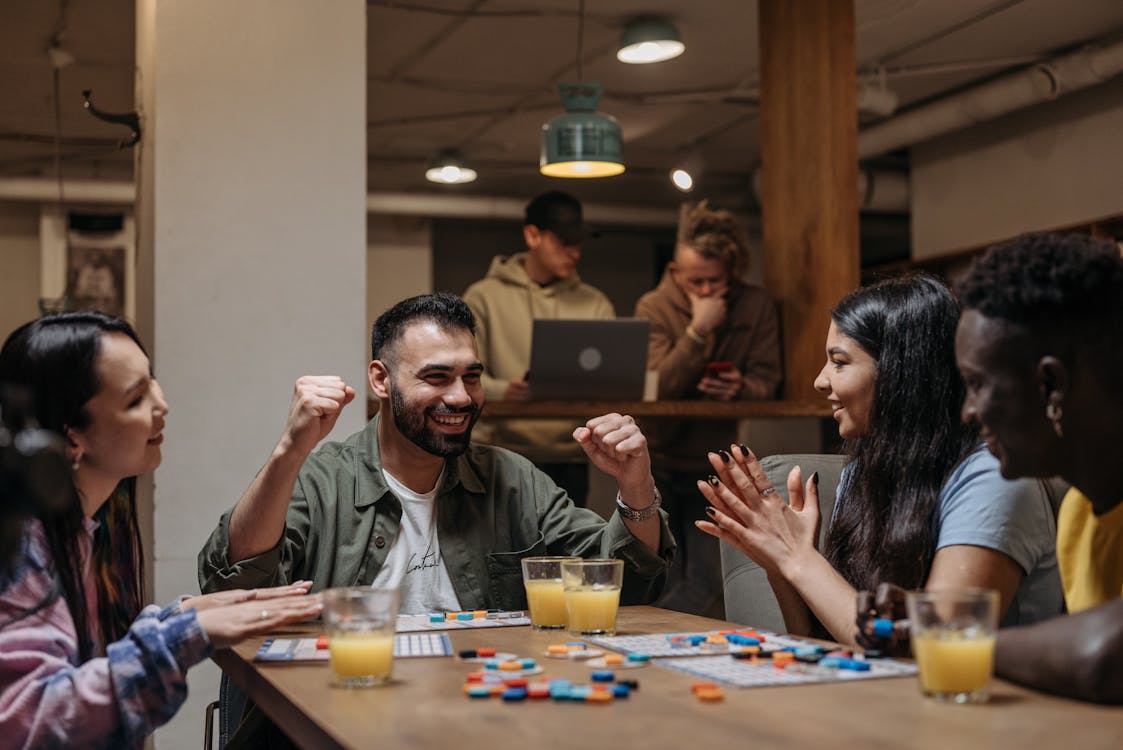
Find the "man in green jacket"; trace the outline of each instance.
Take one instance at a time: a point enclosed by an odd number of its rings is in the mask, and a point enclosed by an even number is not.
[[[551,554],[622,558],[626,563],[622,603],[649,603],[659,594],[674,544],[658,503],[645,439],[630,417],[612,414],[592,419],[572,434],[593,465],[615,477],[619,485],[618,512],[607,522],[594,512],[575,507],[565,493],[527,460],[504,449],[472,443],[470,434],[484,403],[472,313],[455,295],[437,294],[406,299],[382,315],[374,325],[369,380],[380,403],[379,414],[360,432],[311,453],[355,394],[340,378],[317,376],[298,380],[285,431],[269,460],[234,508],[224,515],[199,556],[199,580],[203,591],[268,586],[284,581],[313,580],[313,590],[346,585],[399,586],[403,613],[491,608],[522,609],[526,604],[519,563],[524,556]]]

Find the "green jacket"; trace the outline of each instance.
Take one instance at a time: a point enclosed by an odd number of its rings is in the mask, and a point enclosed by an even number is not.
[[[449,461],[436,500],[438,535],[442,555],[462,608],[526,609],[526,600],[521,575],[521,558],[534,555],[575,555],[585,557],[616,557],[625,560],[622,604],[650,603],[661,593],[667,564],[675,546],[663,514],[659,556],[633,537],[617,513],[607,522],[593,511],[577,508],[563,491],[526,459],[500,448],[473,443],[465,454]],[[339,586],[372,584],[400,528],[401,505],[385,484],[377,447],[377,417],[342,443],[327,443],[305,460],[293,492],[282,537],[273,548],[254,557],[231,564],[228,560],[230,511],[224,514],[199,556],[199,579],[202,592],[281,585],[300,579],[313,580],[313,591]]]

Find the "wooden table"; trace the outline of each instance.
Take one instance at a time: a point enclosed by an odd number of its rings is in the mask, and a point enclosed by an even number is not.
[[[264,638],[256,638],[213,656],[221,668],[303,748],[464,748],[471,750],[494,748],[621,750],[633,749],[716,750],[720,748],[816,747],[1011,748],[1119,748],[1123,742],[1123,709],[1095,706],[1049,697],[998,681],[990,704],[979,706],[943,705],[921,697],[914,678],[891,678],[839,684],[744,689],[726,688],[723,703],[701,703],[690,694],[691,676],[653,666],[625,673],[640,681],[640,688],[627,699],[607,704],[557,703],[551,700],[507,704],[496,698],[475,701],[462,694],[464,675],[478,667],[447,658],[413,658],[396,660],[393,685],[354,691],[331,688],[328,663],[256,663],[251,660]],[[451,632],[454,649],[488,646],[540,659],[549,675],[588,683],[590,669],[579,663],[542,658],[546,646],[566,638],[523,626]],[[704,631],[726,627],[730,624],[649,607],[621,608],[620,634]]]

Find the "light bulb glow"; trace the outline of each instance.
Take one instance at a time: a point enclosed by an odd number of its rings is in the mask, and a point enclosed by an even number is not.
[[[672,171],[671,176],[671,180],[677,189],[683,192],[690,192],[694,186],[694,181],[690,173],[685,170],[680,168]]]
[[[659,62],[675,58],[684,52],[685,46],[681,41],[673,40],[658,40],[654,41],[645,41],[620,48],[617,53],[617,59],[622,62],[632,64],[645,64]]]

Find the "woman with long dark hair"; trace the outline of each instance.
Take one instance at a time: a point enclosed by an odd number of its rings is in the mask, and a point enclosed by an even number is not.
[[[6,746],[31,747],[66,745],[77,747],[140,746],[144,737],[174,714],[186,696],[186,671],[215,648],[225,648],[251,634],[318,613],[317,599],[304,596],[310,584],[185,598],[164,609],[141,607],[144,599],[141,545],[134,499],[135,477],[158,467],[168,407],[136,332],[124,321],[98,313],[70,313],[41,318],[17,329],[0,349],[0,382],[20,385],[33,393],[38,424],[63,436],[71,466],[70,498],[58,509],[44,509],[26,523],[17,559],[0,574],[0,730]]]
[[[791,506],[779,499],[752,452],[741,445],[709,456],[717,479],[698,484],[711,505],[711,522],[698,522],[699,528],[736,546],[766,570],[790,632],[811,633],[816,618],[837,641],[855,642],[856,592],[887,580],[906,588],[977,586],[999,590],[1005,624],[1032,622],[1060,612],[1062,599],[1054,550],[1055,524],[1049,497],[1040,483],[1003,481],[997,463],[980,442],[975,428],[963,425],[958,416],[965,389],[955,363],[954,342],[960,307],[948,289],[933,277],[914,275],[884,281],[849,294],[833,309],[826,342],[827,360],[814,385],[830,401],[849,459],[843,473],[823,552],[816,549],[819,524],[817,474],[804,482],[798,466],[787,479]]]

